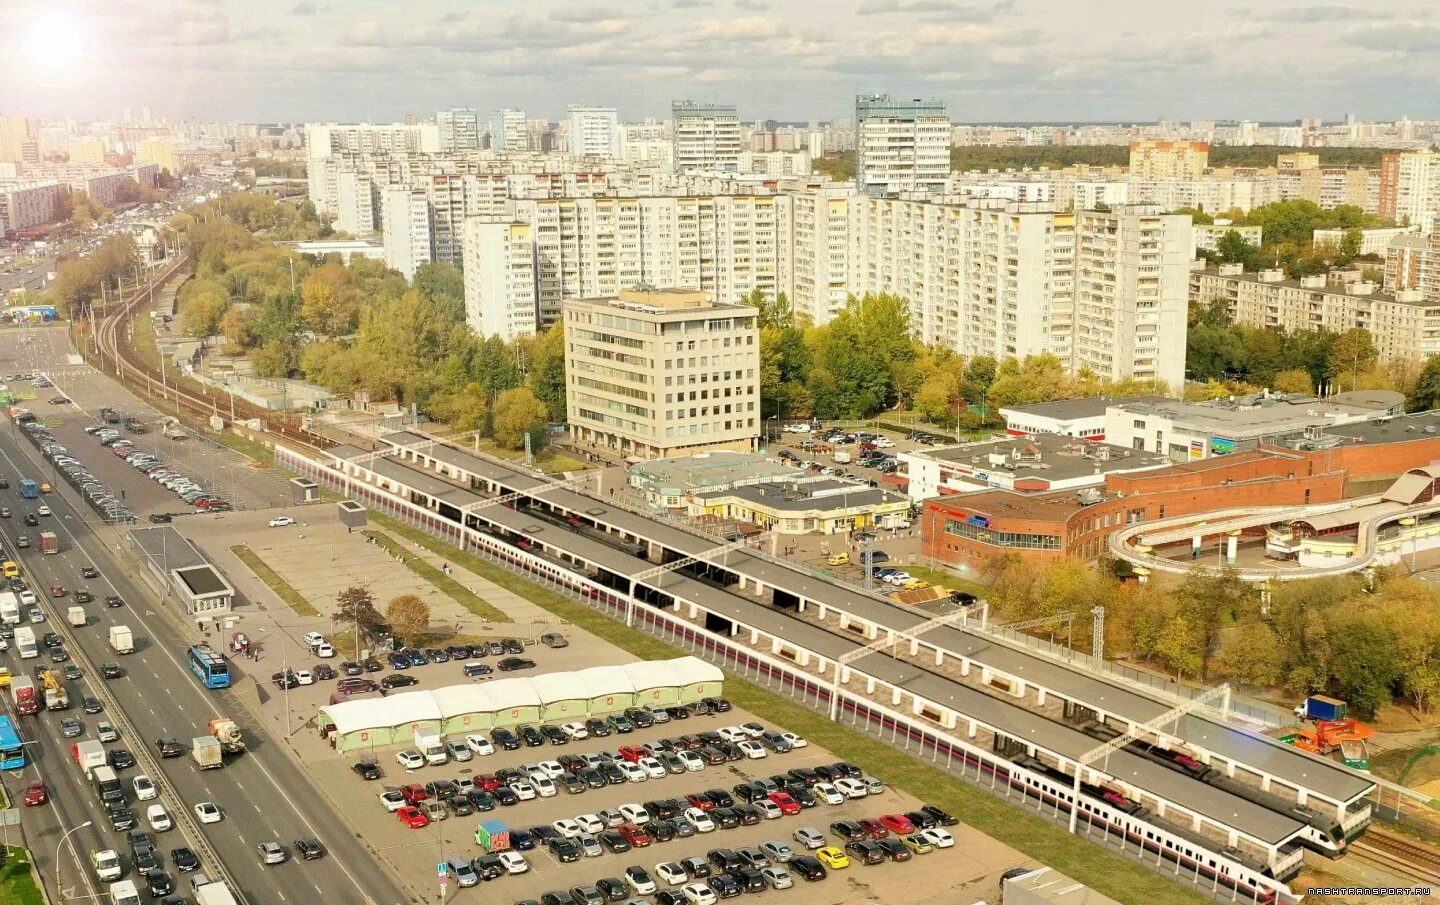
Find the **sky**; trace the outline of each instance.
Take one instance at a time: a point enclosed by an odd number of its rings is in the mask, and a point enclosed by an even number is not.
[[[1440,119],[1440,4],[1402,0],[1335,2],[1266,0],[1175,3],[1162,0],[525,0],[2,0],[0,15],[0,113],[108,119],[148,105],[155,117],[232,121],[391,121],[456,105],[486,111],[517,106],[536,118],[561,119],[568,102],[616,106],[624,120],[667,116],[672,98],[735,103],[742,119],[821,120],[851,117],[856,92],[943,98],[955,122],[1341,118],[1347,111],[1367,120]]]

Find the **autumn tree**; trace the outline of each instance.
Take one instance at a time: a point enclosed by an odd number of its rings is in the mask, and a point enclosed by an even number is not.
[[[414,646],[421,635],[428,631],[431,616],[430,607],[424,600],[412,593],[392,598],[386,606],[385,613],[393,632],[404,639],[407,644]]]
[[[531,436],[532,450],[537,451],[543,445],[547,428],[548,408],[528,387],[518,387],[504,392],[497,398],[494,408],[494,438],[497,444],[508,449],[522,449],[527,434]]]
[[[1277,372],[1271,382],[1271,388],[1279,392],[1298,394],[1311,394],[1314,390],[1309,371],[1299,368]]]
[[[337,597],[337,606],[331,617],[334,622],[340,625],[349,626],[350,630],[358,632],[362,646],[368,646],[381,638],[385,628],[385,621],[375,606],[373,598],[368,588],[352,585],[343,590]]]

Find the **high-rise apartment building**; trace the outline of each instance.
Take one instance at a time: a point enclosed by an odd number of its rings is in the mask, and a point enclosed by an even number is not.
[[[596,156],[616,160],[621,156],[619,123],[616,109],[612,107],[600,107],[572,104],[567,109],[566,137],[570,154],[578,156]]]
[[[370,173],[347,168],[336,173],[336,187],[335,228],[356,236],[374,232],[377,226],[377,214],[383,213],[378,200],[380,188]]]
[[[855,207],[864,203],[843,185],[823,181],[795,180],[781,183],[781,191],[789,209],[790,277],[781,281],[789,284],[788,294],[793,312],[807,317],[815,324],[825,324],[845,308],[849,296],[851,251],[851,217]]]
[[[942,191],[950,172],[949,152],[951,125],[945,103],[938,100],[896,100],[887,95],[857,95],[856,100],[856,183],[860,191],[877,197],[901,192]]]
[[[416,270],[421,264],[431,260],[431,235],[429,206],[425,191],[402,186],[388,186],[381,192],[382,204],[384,258],[387,266],[402,273],[408,280],[413,278]]]
[[[438,133],[438,146],[441,153],[461,152],[480,148],[480,134],[478,114],[473,108],[453,108],[439,111],[436,115],[436,125]]]
[[[750,306],[712,302],[704,291],[644,288],[625,290],[615,296],[570,301],[565,304],[567,419],[572,439],[577,445],[596,445],[626,456],[657,458],[712,449],[753,450],[760,432],[758,309]]]
[[[179,168],[177,163],[175,142],[164,139],[147,139],[139,143],[136,153],[136,159],[142,163],[153,163],[161,170],[168,171],[173,174],[178,174]]]
[[[1436,214],[1440,212],[1440,153],[1426,150],[1384,154],[1381,161],[1379,210],[1380,216],[1390,217],[1402,225],[1418,225],[1427,235],[1432,228]]]
[[[704,103],[686,100],[672,102],[672,138],[674,146],[674,165],[677,172],[737,172],[742,143],[740,124],[735,105]]]
[[[66,151],[69,162],[82,164],[101,165],[105,164],[105,144],[101,139],[91,137],[87,138],[75,138],[68,141]]]
[[[0,236],[7,230],[19,230],[53,223],[59,219],[62,190],[60,182],[51,180],[25,182],[0,182]]]
[[[1147,141],[1131,141],[1129,153],[1129,172],[1132,176],[1147,179],[1200,179],[1208,165],[1209,144],[1201,141]]]
[[[498,151],[525,151],[530,149],[529,128],[524,110],[508,108],[492,113],[490,120],[490,149]]]
[[[29,122],[27,118],[22,116],[0,116],[0,162],[24,163],[25,154],[25,142],[30,137]]]
[[[464,224],[464,283],[467,325],[480,336],[498,336],[507,341],[537,332],[539,310],[537,306],[534,229],[529,223],[488,222],[479,218],[470,218]]]

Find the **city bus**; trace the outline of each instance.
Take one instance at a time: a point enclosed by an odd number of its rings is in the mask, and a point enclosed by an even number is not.
[[[228,664],[225,658],[217,653],[208,644],[195,644],[188,648],[188,662],[192,670],[207,688],[225,688],[230,686],[231,680]]]
[[[30,499],[34,499],[39,497],[39,485],[35,480],[27,478],[21,479],[21,493],[23,498]]]
[[[13,720],[9,715],[0,715],[0,770],[16,770],[23,769],[27,762],[24,746]]]

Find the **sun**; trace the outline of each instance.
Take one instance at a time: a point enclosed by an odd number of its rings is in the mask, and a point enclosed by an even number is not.
[[[23,29],[26,37],[23,47],[32,66],[49,70],[68,70],[80,64],[86,55],[89,34],[84,17],[72,10],[50,8],[35,11],[28,28]]]

